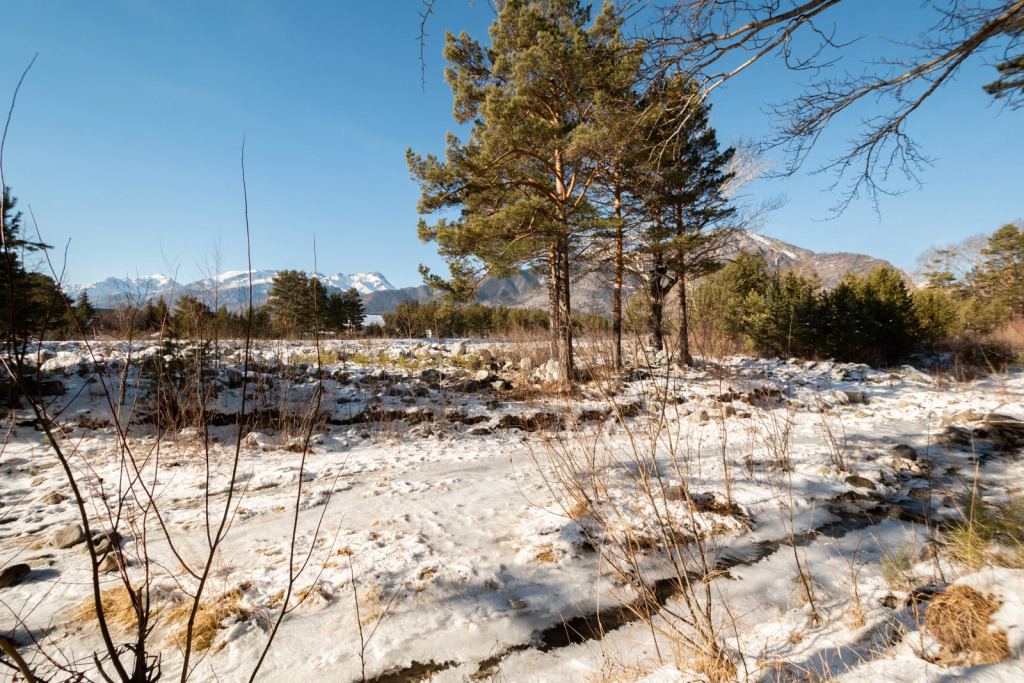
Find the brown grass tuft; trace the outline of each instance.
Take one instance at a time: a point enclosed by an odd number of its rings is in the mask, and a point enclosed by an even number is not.
[[[1010,652],[1005,632],[1000,629],[990,629],[991,617],[1000,608],[992,597],[986,597],[968,586],[953,585],[934,598],[925,613],[925,628],[942,646],[941,663],[950,664],[966,661],[973,664],[985,664],[1001,661],[1009,656]]]
[[[238,589],[234,589],[222,595],[215,602],[202,602],[196,612],[192,635],[192,650],[201,651],[208,649],[213,641],[222,623],[234,615],[245,619],[251,615],[251,610],[240,605],[244,594]],[[184,649],[188,633],[188,621],[193,605],[192,601],[185,601],[172,608],[167,616],[169,622],[178,626],[171,637],[177,647]]]
[[[131,628],[135,627],[137,623],[137,617],[131,594],[125,586],[121,585],[114,588],[101,592],[101,609],[108,624],[125,626]],[[72,617],[75,621],[88,621],[97,619],[94,599],[91,597],[79,605]]]
[[[738,672],[733,661],[720,652],[715,653],[699,652],[694,657],[691,663],[691,668],[695,671],[706,676],[710,683],[724,683],[735,679]]]

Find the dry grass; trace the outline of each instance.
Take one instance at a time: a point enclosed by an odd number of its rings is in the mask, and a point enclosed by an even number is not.
[[[997,662],[1011,656],[1005,632],[1000,629],[990,628],[992,615],[999,609],[999,605],[992,599],[967,586],[954,585],[935,597],[925,612],[925,628],[943,648],[939,661],[944,664],[968,663],[975,664],[985,664]]]
[[[222,624],[231,617],[246,619],[252,614],[251,609],[242,606],[243,592],[237,588],[223,594],[213,601],[201,603],[196,611],[192,634],[192,651],[202,651],[209,648]],[[172,608],[167,615],[167,621],[176,627],[170,638],[178,648],[184,649],[188,635],[188,620],[194,604],[190,601],[184,601]]]
[[[376,584],[370,584],[360,599],[361,606],[360,611],[360,620],[363,626],[368,626],[373,623],[384,614],[385,608],[381,601],[380,596],[379,589]]]
[[[137,624],[137,616],[130,591],[124,586],[120,585],[114,588],[101,592],[101,609],[108,624],[134,628]],[[89,621],[98,619],[94,600],[92,597],[80,604],[72,616],[72,620],[79,621]]]
[[[702,652],[696,654],[689,664],[689,668],[705,676],[710,683],[723,683],[734,680],[737,674],[737,670],[733,661],[721,653],[708,653]]]

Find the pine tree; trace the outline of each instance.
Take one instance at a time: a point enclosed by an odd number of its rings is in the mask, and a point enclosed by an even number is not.
[[[193,339],[205,339],[214,315],[208,305],[202,300],[190,294],[183,294],[178,297],[175,303],[174,312],[171,319],[175,333],[180,336]]]
[[[735,214],[735,209],[728,206],[724,188],[733,176],[726,168],[736,152],[732,147],[720,152],[716,134],[709,121],[710,103],[701,103],[695,95],[695,83],[675,77],[660,85],[649,97],[652,106],[665,112],[652,139],[658,163],[653,170],[652,187],[648,202],[651,225],[646,234],[647,248],[652,260],[652,278],[664,278],[660,273],[663,267],[679,285],[680,315],[679,343],[682,362],[692,364],[689,342],[687,299],[688,281],[708,275],[720,266],[715,257],[724,233],[712,234],[707,230]],[[652,303],[652,335],[655,347],[661,349],[661,318],[665,288],[656,286],[651,288],[657,300]]]
[[[169,320],[169,309],[165,298],[162,295],[156,302],[148,301],[142,312],[142,320],[141,322],[143,329],[150,331],[159,331],[166,325]]]
[[[341,294],[341,305],[343,313],[343,319],[344,329],[353,333],[357,332],[361,330],[365,320],[365,309],[359,292],[354,288],[350,288]]]
[[[96,313],[95,309],[92,305],[85,290],[83,290],[77,299],[74,309],[76,319],[81,330],[88,332],[91,328],[91,322]]]
[[[995,98],[1007,98],[1011,107],[1018,108],[1024,100],[1024,53],[1010,54],[1008,50],[1006,59],[994,65],[1000,74],[997,80],[984,86],[984,90]],[[1000,33],[1010,39],[1012,45],[1019,48],[1024,32],[1024,12],[1019,5],[1017,11],[1009,20],[1004,28]]]
[[[310,280],[305,272],[294,270],[281,270],[274,276],[268,298],[267,307],[270,314],[271,324],[279,334],[290,335],[297,334],[307,330],[312,319],[312,301]]]
[[[975,290],[986,298],[995,311],[1003,316],[1017,316],[1024,315],[1024,232],[1019,225],[1007,224],[988,237],[987,246],[981,250],[986,259],[971,275],[972,284]]]
[[[2,250],[0,254],[0,334],[6,341],[21,340],[43,335],[53,320],[58,320],[64,305],[57,306],[60,300],[56,283],[47,275],[26,270],[25,255],[48,248],[44,243],[25,240],[21,234],[21,212],[15,212],[16,199],[10,195],[9,187],[4,187],[2,194],[2,211],[0,217],[2,224]]]
[[[627,89],[634,80],[639,58],[619,36],[620,21],[608,3],[591,23],[589,9],[576,0],[507,0],[497,3],[499,12],[490,32],[491,44],[487,50],[466,34],[446,36],[446,78],[454,94],[454,116],[459,123],[473,122],[471,137],[465,144],[449,133],[445,160],[406,153],[409,166],[423,193],[418,208],[422,215],[448,209],[462,210],[459,220],[420,221],[419,238],[438,243],[440,253],[451,265],[456,280],[465,280],[471,271],[500,276],[527,265],[543,265],[547,275],[552,346],[558,360],[562,381],[571,381],[573,374],[571,310],[569,278],[581,235],[594,225],[595,211],[590,200],[594,178],[613,147],[598,124],[601,100]]]

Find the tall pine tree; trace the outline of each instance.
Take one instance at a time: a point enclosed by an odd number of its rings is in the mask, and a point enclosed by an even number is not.
[[[453,265],[452,273],[464,280],[471,272],[504,275],[524,266],[542,266],[547,273],[551,338],[562,381],[571,381],[573,374],[571,310],[569,275],[580,235],[592,227],[596,216],[590,199],[595,176],[608,157],[611,146],[597,124],[603,100],[625,90],[634,80],[640,59],[620,37],[620,21],[608,3],[592,22],[589,9],[577,0],[506,0],[497,2],[498,16],[490,30],[491,44],[487,49],[466,34],[446,36],[446,77],[454,96],[454,116],[459,123],[473,122],[470,139],[464,143],[449,133],[444,161],[407,152],[409,167],[422,192],[418,208],[422,214],[454,209],[462,211],[457,220],[442,219],[431,226],[421,219],[419,233],[422,240],[438,242],[439,253]]]

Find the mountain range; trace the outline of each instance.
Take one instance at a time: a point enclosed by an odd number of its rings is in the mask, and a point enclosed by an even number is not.
[[[110,277],[102,281],[84,285],[66,285],[65,290],[71,299],[84,290],[94,305],[103,308],[116,307],[128,297],[138,302],[164,297],[169,301],[186,293],[229,308],[241,308],[247,299],[249,280],[248,271],[232,271],[186,284],[179,283],[164,275],[130,278]],[[848,270],[863,276],[878,266],[893,267],[886,261],[862,254],[846,253],[819,253],[752,232],[738,231],[733,239],[723,245],[715,257],[723,261],[731,260],[741,251],[762,254],[772,269],[794,270],[803,274],[817,274],[824,288],[828,289],[836,285]],[[367,314],[391,313],[402,300],[415,300],[425,304],[434,296],[427,286],[396,288],[378,271],[345,275],[319,276],[329,292],[340,292],[354,287],[362,296]],[[543,309],[547,307],[547,294],[543,278],[525,271],[510,278],[483,280],[477,292],[477,300],[487,305]],[[610,309],[611,289],[608,278],[600,273],[588,272],[573,279],[573,308],[578,312],[605,312]],[[277,270],[254,270],[252,274],[253,296],[257,305],[265,302]],[[627,291],[635,291],[640,285],[640,278],[635,276],[626,283]]]
[[[247,299],[249,288],[249,271],[230,271],[189,283],[179,283],[167,276],[157,275],[130,278],[110,277],[98,282],[81,285],[65,285],[64,289],[69,298],[76,298],[82,291],[86,291],[93,305],[102,308],[114,308],[128,300],[143,302],[163,297],[168,301],[172,301],[182,294],[188,294],[202,299],[211,304],[223,305],[232,308],[241,308]],[[318,275],[328,292],[341,292],[353,287],[363,295],[382,290],[395,290],[394,286],[378,271],[352,274]],[[253,299],[258,304],[265,302],[272,286],[273,278],[280,271],[270,270],[252,270]]]
[[[752,232],[740,230],[733,234],[733,238],[723,244],[714,258],[721,261],[730,261],[741,251],[763,255],[771,270],[793,270],[805,275],[817,274],[823,288],[832,289],[848,271],[864,276],[879,266],[894,268],[888,261],[861,254],[844,252],[819,253]],[[543,278],[524,272],[511,278],[497,279],[485,279],[478,288],[477,300],[487,305],[540,309],[547,309],[548,297]],[[609,277],[603,273],[588,272],[573,278],[571,296],[574,313],[606,313],[611,310],[612,290]],[[428,287],[420,286],[371,292],[363,297],[367,313],[387,313],[393,311],[396,305],[403,300],[416,300],[424,304],[433,297]],[[623,284],[628,294],[641,286],[640,277],[633,276]],[[909,286],[913,286],[910,279],[903,275]]]

